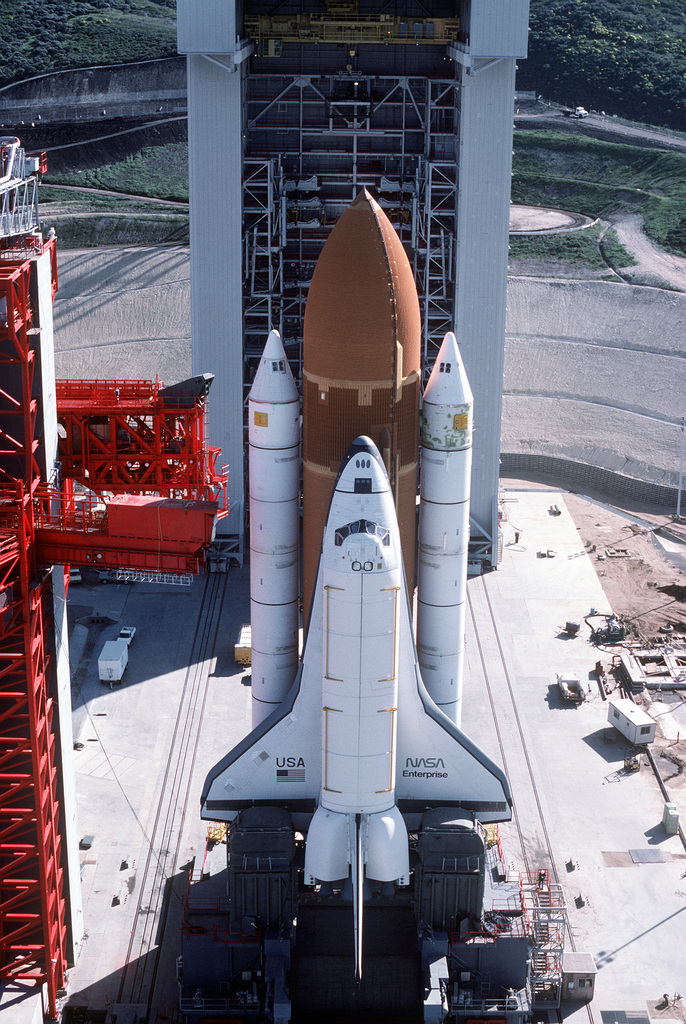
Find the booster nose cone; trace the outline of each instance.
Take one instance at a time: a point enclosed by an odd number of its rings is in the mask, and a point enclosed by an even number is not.
[[[249,400],[253,402],[275,404],[290,403],[298,400],[298,393],[286,356],[281,337],[277,331],[272,330],[269,334],[249,395]]]
[[[473,402],[473,396],[459,350],[455,334],[449,331],[444,338],[435,363],[424,391],[423,402],[438,405],[449,405],[468,404]]]
[[[420,442],[424,449],[447,452],[470,447],[472,442],[473,396],[454,333],[449,331],[445,336],[424,393],[420,421]]]

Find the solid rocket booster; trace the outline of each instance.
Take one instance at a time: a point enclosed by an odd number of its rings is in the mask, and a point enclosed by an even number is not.
[[[337,480],[324,535],[320,568],[323,595],[322,716],[321,788],[318,805],[308,831],[305,860],[305,882],[333,881],[351,876],[355,905],[356,963],[361,974],[363,878],[409,883],[408,836],[395,800],[396,770],[400,602],[406,600],[398,531],[379,524],[396,522],[391,490],[381,458],[367,437],[359,437],[351,448]],[[360,490],[363,478],[370,511],[374,508],[374,519],[360,518]]]
[[[299,402],[297,390],[278,332],[271,330],[249,396],[250,582],[252,645],[252,723],[254,728],[282,702],[294,679],[298,661],[298,595],[299,469]]]
[[[408,585],[413,588],[415,538],[421,319],[415,283],[405,250],[389,219],[365,189],[351,204],[336,223],[319,256],[309,289],[304,324],[303,406],[303,600],[307,621],[329,505],[338,469],[350,443],[359,435],[370,436],[380,451],[389,476],[399,524]]]
[[[424,685],[436,704],[456,725],[460,726],[464,648],[473,416],[473,397],[454,334],[450,332],[445,336],[424,393],[420,423],[421,467],[417,605],[417,653]]]

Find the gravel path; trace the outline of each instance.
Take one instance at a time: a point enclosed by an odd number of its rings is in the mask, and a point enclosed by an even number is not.
[[[618,235],[620,242],[634,255],[638,265],[627,268],[618,268],[623,277],[630,280],[645,275],[650,278],[660,279],[668,285],[681,291],[686,291],[686,258],[669,254],[655,247],[645,234],[642,215],[637,214],[621,214],[614,217],[611,222]]]

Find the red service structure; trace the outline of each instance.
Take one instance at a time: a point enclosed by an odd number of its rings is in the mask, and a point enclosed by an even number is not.
[[[0,138],[0,983],[35,985],[42,995],[44,1014],[55,1017],[65,974],[83,930],[73,781],[70,685],[66,640],[66,572],[69,563],[160,573],[198,573],[213,539],[226,477],[215,468],[219,452],[206,442],[206,399],[213,375],[204,374],[170,387],[151,381],[55,381],[52,306],[58,283],[55,239],[44,239],[39,230],[36,187],[46,161],[27,157],[17,138]]]

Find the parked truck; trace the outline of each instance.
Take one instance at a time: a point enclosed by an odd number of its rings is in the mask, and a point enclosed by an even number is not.
[[[582,106],[577,106],[573,108],[566,108],[562,111],[564,116],[579,119],[583,119],[589,116],[589,112]]]
[[[242,625],[234,648],[234,655],[236,663],[246,666],[251,664],[251,625]]]
[[[585,693],[578,676],[570,674],[557,674],[557,685],[563,700],[568,703],[579,704],[585,700]]]
[[[128,663],[128,643],[121,640],[111,640],[105,642],[98,659],[99,678],[102,683],[120,683]]]

